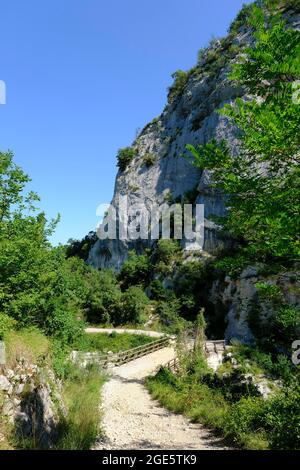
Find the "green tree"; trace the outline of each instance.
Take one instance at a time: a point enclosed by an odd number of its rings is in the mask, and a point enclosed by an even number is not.
[[[127,260],[123,264],[119,275],[119,279],[121,282],[123,288],[127,288],[132,285],[143,284],[143,285],[147,283],[149,279],[150,275],[150,265],[149,260],[147,254],[139,255],[133,250],[129,252],[129,256]]]
[[[35,193],[26,192],[26,184],[31,180],[22,170],[14,164],[12,153],[0,153],[0,311],[4,318],[8,317],[14,319],[13,325],[17,327],[28,326],[37,326],[46,332],[69,342],[74,336],[79,334],[81,327],[80,320],[82,312],[82,283],[77,273],[70,268],[70,263],[66,261],[64,248],[52,248],[48,240],[56,225],[57,220],[48,223],[44,214],[37,212],[34,203],[39,199]]]
[[[122,294],[122,304],[114,323],[118,324],[133,323],[137,324],[142,322],[144,319],[144,313],[146,305],[150,302],[143,290],[140,286],[131,286]]]

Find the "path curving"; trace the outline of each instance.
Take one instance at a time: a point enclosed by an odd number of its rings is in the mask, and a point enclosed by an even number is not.
[[[147,336],[160,338],[166,335],[163,333],[150,330],[135,329],[121,328],[108,328],[92,327],[88,327],[84,329],[86,333],[105,333],[109,334],[113,332],[115,332],[118,334],[128,333],[131,334],[145,335]]]
[[[154,373],[160,365],[164,364],[175,357],[175,351],[173,347],[167,347],[118,367],[113,368],[111,372],[111,379],[104,384],[102,391],[102,427],[105,437],[99,438],[94,448],[98,450],[125,449],[151,449],[155,450],[162,449],[190,450],[203,449],[213,450],[226,448],[220,439],[215,436],[200,424],[194,424],[181,415],[176,415],[163,408],[155,401],[151,397],[144,385],[144,378]]]

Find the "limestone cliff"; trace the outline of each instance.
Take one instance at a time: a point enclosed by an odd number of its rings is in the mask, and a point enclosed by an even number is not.
[[[211,178],[208,170],[201,172],[181,155],[187,154],[186,145],[204,144],[213,138],[218,140],[225,139],[234,152],[238,152],[238,142],[236,136],[236,131],[224,116],[216,112],[226,103],[231,102],[238,96],[243,96],[243,90],[237,89],[227,76],[231,66],[242,52],[245,45],[252,43],[251,29],[247,24],[246,12],[244,10],[233,24],[227,37],[213,42],[209,47],[203,50],[196,66],[188,72],[182,75],[180,82],[174,83],[169,92],[168,103],[160,116],[145,126],[131,146],[135,151],[135,157],[124,171],[118,171],[112,203],[117,206],[119,195],[127,195],[131,208],[138,208],[142,203],[149,207],[153,203],[171,202],[177,200],[200,203],[205,205],[205,234],[204,251],[211,253],[224,242],[218,234],[218,227],[211,221],[211,215],[224,215],[224,199],[222,195],[211,188]],[[110,267],[118,270],[127,257],[128,250],[134,248],[139,252],[152,241],[142,241],[98,240],[90,251],[88,262],[98,268]],[[293,23],[295,27],[299,27],[299,15],[289,8],[285,13],[289,23]]]

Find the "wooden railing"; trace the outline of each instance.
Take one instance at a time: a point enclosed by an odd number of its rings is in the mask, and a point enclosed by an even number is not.
[[[177,373],[179,370],[179,359],[177,358],[175,358],[169,361],[165,364],[164,363],[164,367],[168,368],[168,369],[174,373]]]
[[[217,354],[221,352],[225,351],[225,340],[209,340],[204,343],[204,351],[206,356],[209,356],[212,352]],[[175,374],[179,372],[179,360],[178,358],[174,358],[163,365],[163,367],[165,367]]]
[[[150,342],[145,345],[139,346],[126,351],[120,352],[116,354],[117,358],[113,361],[117,365],[121,365],[125,363],[143,356],[168,346],[170,339],[169,337],[163,337],[159,339]]]
[[[138,346],[134,348],[116,353],[109,353],[105,354],[98,352],[88,352],[86,353],[78,351],[72,351],[70,358],[73,362],[75,362],[84,367],[89,364],[98,364],[102,368],[107,368],[110,366],[118,366],[126,363],[130,361],[146,355],[163,348],[168,346],[170,342],[170,337],[166,336],[150,342],[144,345]]]

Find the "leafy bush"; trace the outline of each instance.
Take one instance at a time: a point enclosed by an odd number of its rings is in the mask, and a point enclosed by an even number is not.
[[[74,310],[65,305],[58,306],[52,310],[51,314],[47,316],[45,324],[45,329],[46,333],[53,336],[57,338],[64,344],[68,344],[81,335],[83,330],[83,326],[74,315]]]
[[[255,284],[255,286],[258,290],[260,297],[268,300],[281,301],[283,300],[283,295],[281,289],[276,285],[264,282],[259,282]]]
[[[2,340],[7,332],[13,330],[16,325],[17,322],[14,319],[7,315],[3,313],[1,313],[0,316],[0,340]]]
[[[109,270],[98,271],[91,269],[87,276],[88,294],[84,305],[87,319],[92,322],[101,324],[110,323],[114,317],[116,319],[121,303],[121,290],[114,273]]]
[[[123,172],[124,172],[128,166],[136,156],[136,151],[134,148],[130,147],[127,147],[119,149],[117,156],[117,165],[122,173]]]
[[[193,68],[188,71],[178,70],[171,75],[174,80],[173,84],[169,87],[168,92],[168,102],[171,103],[182,93],[187,82],[190,76],[194,73],[195,69],[196,68]]]
[[[137,286],[130,286],[122,295],[122,302],[120,311],[118,315],[114,320],[114,324],[127,323],[142,323],[144,319],[144,313],[146,305],[150,302],[148,298],[141,287]]]
[[[167,294],[166,290],[163,285],[162,281],[158,279],[153,279],[149,285],[150,297],[156,300],[166,300],[168,294]]]
[[[255,442],[256,449],[263,448],[267,445],[267,433],[263,430],[264,424],[264,414],[266,405],[262,398],[248,397],[246,398],[242,398],[237,402],[231,405],[227,410],[224,416],[223,425],[223,431],[227,436],[232,438],[237,444],[245,443],[247,447]]]
[[[160,321],[164,326],[168,328],[168,331],[175,334],[179,333],[187,326],[187,322],[180,316],[180,300],[175,298],[174,296],[165,301],[159,301],[157,305],[156,312],[159,315]]]
[[[127,260],[123,264],[119,275],[119,279],[121,282],[123,288],[127,288],[132,285],[145,284],[148,282],[150,275],[150,265],[149,260],[147,254],[142,255],[138,255],[135,251],[130,251]]]
[[[157,243],[157,245],[154,254],[154,261],[157,263],[161,262],[167,265],[168,264],[177,259],[181,251],[181,249],[178,240],[169,239],[160,239]]]
[[[151,153],[147,153],[143,156],[142,160],[143,164],[148,168],[155,164],[156,158],[155,154]]]
[[[278,395],[271,399],[269,403],[267,403],[266,421],[270,430],[272,448],[281,450],[294,449],[300,449],[300,387],[299,383],[295,382],[287,388],[286,388]]]
[[[276,336],[280,338],[285,344],[290,345],[293,340],[294,340],[295,336],[299,330],[300,322],[300,308],[292,308],[288,306],[282,306],[275,314],[273,329]]]

